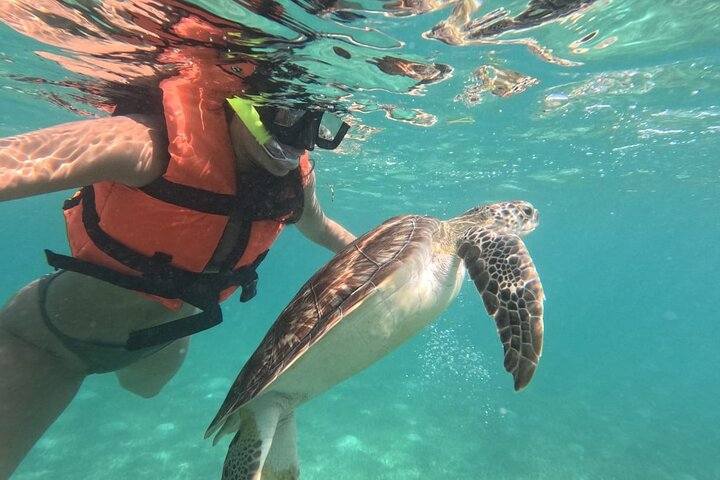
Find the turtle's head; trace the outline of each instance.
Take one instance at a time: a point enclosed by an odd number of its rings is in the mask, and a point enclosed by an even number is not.
[[[472,221],[475,225],[479,224],[487,226],[506,233],[512,233],[521,236],[523,236],[535,229],[539,223],[538,212],[530,203],[523,201],[509,201],[478,206],[471,209],[464,213],[462,217]]]

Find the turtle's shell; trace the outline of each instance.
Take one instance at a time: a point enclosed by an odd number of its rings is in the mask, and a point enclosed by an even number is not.
[[[374,293],[375,287],[401,268],[407,259],[432,247],[433,237],[440,228],[440,221],[429,216],[406,215],[390,219],[358,239],[339,253],[313,276],[300,290],[274,323],[233,384],[223,404],[208,430],[208,435],[220,427],[227,417],[261,393],[279,377],[299,358],[347,315],[357,308],[361,308],[364,300]]]

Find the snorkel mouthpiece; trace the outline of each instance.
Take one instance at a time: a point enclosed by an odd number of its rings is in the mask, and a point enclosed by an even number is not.
[[[273,138],[272,136],[267,130],[263,124],[258,113],[254,107],[252,102],[238,97],[227,98],[228,103],[242,121],[259,144],[263,145]]]

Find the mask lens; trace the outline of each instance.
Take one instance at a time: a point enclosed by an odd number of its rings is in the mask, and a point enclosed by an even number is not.
[[[343,122],[336,116],[327,112],[324,112],[322,117],[318,134],[319,138],[327,141],[331,141],[335,138],[341,127]]]
[[[295,125],[302,119],[306,112],[302,110],[293,109],[279,108],[276,112],[275,116],[273,120],[273,124],[285,128],[293,127]]]
[[[340,143],[349,129],[349,125],[344,122],[336,115],[326,111],[322,115],[318,129],[316,140],[317,146],[324,149],[335,149]]]

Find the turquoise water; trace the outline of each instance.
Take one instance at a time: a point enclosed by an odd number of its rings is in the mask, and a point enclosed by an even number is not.
[[[317,31],[356,29],[364,41],[352,49],[354,56],[407,55],[419,61],[451,65],[453,75],[412,95],[403,79],[385,75],[356,77],[339,61],[313,70],[325,80],[334,75],[355,94],[357,127],[341,153],[317,153],[318,193],[326,212],[358,235],[397,213],[423,213],[448,218],[484,202],[522,198],[539,208],[541,224],[526,240],[547,292],[544,351],[537,374],[525,392],[513,393],[511,377],[502,370],[502,352],[494,326],[470,282],[436,323],[376,365],[300,408],[297,415],[302,478],[317,479],[720,479],[718,398],[720,391],[717,315],[720,223],[720,75],[717,37],[720,9],[712,2],[613,2],[606,0],[562,21],[501,36],[499,40],[533,38],[560,58],[583,64],[568,67],[541,60],[520,43],[452,46],[419,35],[450,14],[448,8],[405,19],[374,14],[347,25],[332,22],[332,16],[305,22]],[[273,320],[302,284],[330,255],[288,228],[260,269],[260,291],[251,303],[240,305],[234,297],[224,304],[226,323],[194,338],[185,366],[158,397],[145,401],[121,390],[112,374],[89,377],[74,402],[34,448],[12,479],[219,478],[227,442],[215,447],[201,438],[237,373]],[[80,117],[40,95],[45,90],[70,98],[64,87],[22,82],[12,74],[59,80],[67,73],[33,51],[55,51],[0,24],[0,136],[13,135]],[[0,278],[4,298],[46,271],[41,249],[66,250],[60,205],[67,192],[0,204],[4,274]],[[481,64],[520,72],[540,82],[506,99],[484,91],[475,104],[466,89],[478,84],[471,75]],[[475,17],[504,6],[517,15],[525,2],[485,1]],[[238,12],[221,2],[204,2],[217,12]],[[579,47],[570,44],[596,30],[600,33]],[[304,51],[324,56],[322,44]],[[334,91],[308,85],[331,97]],[[386,34],[363,32],[366,25]],[[416,108],[427,116],[406,114]]]

